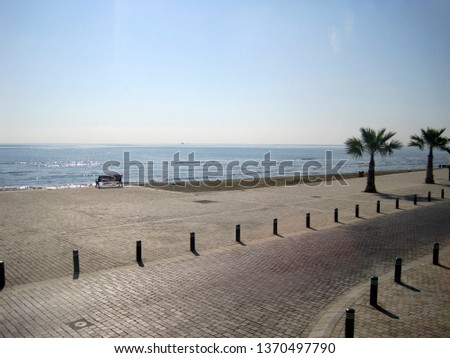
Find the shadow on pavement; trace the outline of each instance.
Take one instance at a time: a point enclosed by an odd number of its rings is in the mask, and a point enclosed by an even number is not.
[[[399,285],[400,285],[415,292],[421,292],[420,289],[418,289],[414,287],[409,285],[402,282],[400,282]]]
[[[393,313],[391,312],[390,312],[377,304],[373,306],[374,308],[384,314],[393,319],[399,319],[399,317]]]

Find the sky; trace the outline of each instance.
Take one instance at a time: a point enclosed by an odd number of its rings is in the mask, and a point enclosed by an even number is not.
[[[175,0],[66,0],[0,0],[0,143],[163,144],[341,144],[349,137],[358,135],[360,127],[384,128],[397,132],[397,138],[406,143],[411,135],[428,126],[437,128],[450,126],[450,1],[382,1],[255,0],[251,1]]]

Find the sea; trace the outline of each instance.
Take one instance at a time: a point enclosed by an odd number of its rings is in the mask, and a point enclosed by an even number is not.
[[[169,182],[192,180],[206,180],[288,176],[296,174],[355,173],[368,170],[368,157],[356,159],[346,153],[344,145],[220,145],[180,145],[141,146],[137,145],[0,145],[0,190],[22,190],[40,188],[55,189],[93,186],[98,175],[118,173],[123,175],[126,183]],[[376,158],[376,170],[388,172],[426,169],[427,152],[407,147],[394,152],[392,156]],[[434,166],[450,164],[448,153],[435,151],[434,156]]]

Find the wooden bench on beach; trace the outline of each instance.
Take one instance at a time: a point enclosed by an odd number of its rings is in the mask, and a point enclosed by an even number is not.
[[[108,188],[121,187],[123,186],[122,179],[122,175],[118,174],[114,174],[116,175],[101,175],[97,178],[96,183],[96,188]]]

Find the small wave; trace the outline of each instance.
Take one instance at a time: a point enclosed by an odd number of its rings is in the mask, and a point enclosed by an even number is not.
[[[14,186],[6,187],[0,187],[0,191],[11,191],[32,190],[51,190],[70,189],[85,188],[94,187],[96,183],[91,183],[93,184],[77,184],[46,186],[31,186],[27,185],[21,186],[12,187]]]
[[[44,187],[44,189],[52,190],[67,189],[71,189],[84,188],[93,187],[96,185],[93,183],[91,184],[73,184],[57,186],[52,186]]]

